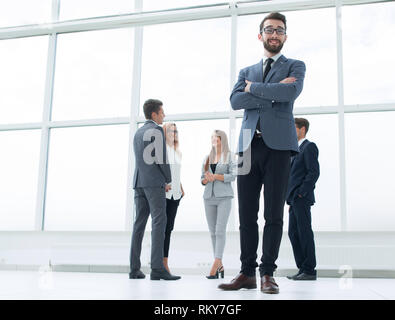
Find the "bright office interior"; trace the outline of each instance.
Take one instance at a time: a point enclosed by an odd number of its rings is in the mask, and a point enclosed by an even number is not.
[[[318,272],[322,277],[395,278],[395,214],[392,203],[395,175],[393,168],[394,146],[395,94],[392,77],[395,71],[395,1],[359,0],[276,0],[272,1],[166,0],[99,0],[20,0],[0,2],[0,151],[0,272],[48,270],[59,271],[127,273],[134,206],[131,185],[133,170],[132,136],[144,119],[142,104],[149,97],[163,100],[166,119],[177,123],[183,157],[181,178],[186,194],[180,205],[172,238],[171,266],[179,273],[187,275],[203,275],[208,272],[212,258],[208,229],[204,213],[200,172],[203,159],[209,150],[211,133],[215,128],[227,132],[234,151],[243,115],[230,108],[229,95],[241,68],[256,63],[262,56],[262,47],[257,38],[259,24],[267,12],[280,11],[287,16],[288,39],[282,52],[285,56],[303,60],[307,67],[303,92],[295,103],[294,114],[310,120],[309,138],[319,146],[321,173],[316,189],[316,203],[312,209],[317,252]],[[238,209],[236,199],[233,204],[224,259],[228,275],[237,273],[239,266]],[[284,209],[284,232],[278,265],[278,277],[296,268],[287,234],[287,205]],[[142,260],[148,271],[150,231],[148,226],[144,243]],[[263,230],[263,213],[259,227]]]

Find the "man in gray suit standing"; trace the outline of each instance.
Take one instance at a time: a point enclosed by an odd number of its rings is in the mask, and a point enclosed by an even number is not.
[[[143,238],[148,217],[151,213],[152,224],[151,239],[151,269],[150,280],[177,280],[181,277],[171,275],[165,268],[163,264],[163,252],[166,222],[166,191],[170,189],[171,176],[170,167],[167,161],[166,152],[166,147],[163,129],[161,125],[165,116],[163,109],[163,104],[160,100],[150,99],[144,103],[143,109],[146,120],[143,126],[136,131],[133,143],[135,155],[135,169],[133,183],[133,187],[135,191],[135,197],[136,215],[134,223],[131,243],[130,264],[130,268],[129,279],[141,279],[145,278],[144,273],[140,270],[141,266],[140,257]]]
[[[239,173],[237,180],[239,209],[241,257],[241,270],[238,276],[229,284],[221,284],[220,288],[224,290],[237,290],[243,288],[252,289],[257,287],[256,281],[257,253],[259,238],[258,226],[257,222],[258,218],[260,193],[264,184],[264,214],[265,222],[263,238],[261,263],[259,269],[261,280],[261,292],[272,294],[279,293],[279,288],[274,279],[273,274],[277,267],[275,263],[278,256],[283,230],[283,213],[289,173],[291,155],[298,153],[297,137],[293,117],[293,103],[302,91],[305,74],[305,64],[301,61],[286,58],[281,52],[283,45],[287,39],[286,30],[286,19],[284,15],[276,12],[266,16],[260,24],[258,38],[264,47],[263,58],[259,63],[245,68],[240,71],[239,78],[232,92],[230,99],[233,110],[244,109],[244,114],[238,148],[239,155],[243,154],[243,167],[250,166],[250,171],[245,174]]]

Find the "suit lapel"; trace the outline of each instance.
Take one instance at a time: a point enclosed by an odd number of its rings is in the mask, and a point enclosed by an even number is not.
[[[297,155],[295,155],[291,157],[291,168],[293,166],[295,159]]]
[[[255,82],[262,82],[263,76],[263,60],[260,61],[260,62],[255,65],[254,72],[254,78],[256,78],[251,81]]]
[[[281,55],[271,68],[265,79],[265,82],[263,83],[268,83],[273,75],[274,75],[277,70],[281,68],[283,64],[287,61],[287,57],[286,59],[285,56]],[[263,79],[263,76],[262,77]]]
[[[309,142],[307,139],[305,140],[304,140],[300,147],[299,146],[300,152],[302,152]]]
[[[304,148],[308,145],[309,142],[306,138],[306,141],[305,139],[301,145],[300,144],[299,150],[300,152],[296,155],[291,158],[291,167],[292,167],[297,157],[303,152]]]

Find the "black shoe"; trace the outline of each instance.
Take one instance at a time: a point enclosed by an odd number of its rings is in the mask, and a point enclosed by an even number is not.
[[[162,280],[160,279],[167,280],[178,280],[182,278],[179,276],[175,276],[171,274],[165,269],[161,270],[163,269],[158,270],[156,269],[152,269],[150,276],[150,279],[153,280]]]
[[[129,279],[143,279],[145,278],[145,274],[142,271],[138,270],[133,270],[133,271],[129,273]]]
[[[301,275],[296,276],[293,280],[317,280],[317,276],[315,273],[315,275],[303,273],[299,274]]]
[[[297,274],[291,276],[287,276],[288,279],[293,280],[298,276],[303,273],[303,271],[299,270]]]
[[[218,279],[220,274],[222,279],[223,277],[224,279],[224,270],[223,266],[220,266],[216,271],[215,275],[210,275],[205,277],[208,279]]]

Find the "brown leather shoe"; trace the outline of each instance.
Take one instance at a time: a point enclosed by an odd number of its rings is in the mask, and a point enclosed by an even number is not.
[[[256,276],[250,277],[249,277],[241,273],[239,273],[236,277],[236,278],[232,280],[229,284],[221,284],[217,287],[223,290],[238,290],[242,288],[249,289],[253,289],[257,288],[256,280]]]
[[[264,275],[261,279],[261,290],[263,293],[272,294],[278,294],[279,292],[279,288],[275,281],[273,277],[266,275]]]

